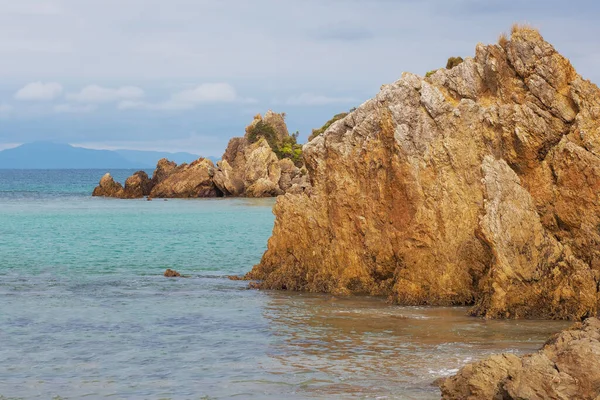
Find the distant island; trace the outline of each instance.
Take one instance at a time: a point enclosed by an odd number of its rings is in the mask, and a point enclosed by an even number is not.
[[[167,158],[178,163],[188,163],[198,159],[200,155],[182,152],[175,153],[154,151],[126,150],[101,150],[76,147],[65,143],[43,142],[34,142],[21,145],[17,147],[0,151],[0,169],[94,169],[98,168],[107,169],[143,169],[154,168],[158,159]],[[214,157],[206,157],[212,159]]]

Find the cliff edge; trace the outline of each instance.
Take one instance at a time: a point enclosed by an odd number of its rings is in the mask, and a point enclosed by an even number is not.
[[[499,45],[477,45],[475,56],[422,77],[406,72],[399,81],[382,87],[381,92],[302,147],[311,185],[308,190],[279,197],[274,209],[276,220],[266,253],[246,278],[261,280],[264,288],[352,294],[384,295],[400,305],[473,305],[472,314],[492,318],[534,318],[579,319],[598,314],[600,267],[600,89],[579,76],[568,60],[562,56],[533,28],[514,26],[510,39],[502,36]]]

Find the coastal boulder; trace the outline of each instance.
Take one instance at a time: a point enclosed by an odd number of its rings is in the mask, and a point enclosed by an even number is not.
[[[157,198],[190,198],[217,197],[223,195],[213,182],[213,178],[215,167],[210,159],[201,158],[189,164],[182,164],[177,167],[170,169],[170,173],[157,180],[158,182],[152,189],[150,193],[150,197]]]
[[[125,198],[141,198],[150,194],[153,185],[151,180],[148,176],[146,172],[142,171],[136,171],[133,175],[126,179],[122,197]]]
[[[494,355],[484,360],[466,365],[454,376],[443,380],[440,385],[443,399],[463,399],[467,400],[490,399],[528,399],[532,400],[563,399],[596,400],[600,395],[600,319],[590,318],[552,337],[539,352],[521,357],[511,354]]]
[[[280,196],[274,208],[276,222],[264,256],[246,278],[260,280],[263,288],[327,292],[341,295],[358,294],[381,295],[400,305],[472,305],[472,314],[489,318],[533,318],[582,319],[599,313],[600,253],[600,89],[578,75],[568,60],[559,54],[534,28],[515,26],[511,36],[494,45],[477,45],[474,57],[468,57],[451,69],[441,69],[427,77],[406,73],[396,82],[383,86],[379,94],[331,125],[302,148],[310,186],[301,191]]]
[[[175,171],[177,167],[176,163],[165,158],[161,158],[158,162],[155,170],[153,174],[151,185],[153,187],[165,180],[168,177]]]
[[[110,173],[106,173],[101,179],[98,186],[93,190],[92,196],[105,197],[123,197],[123,186],[119,183],[114,181],[114,180]]]

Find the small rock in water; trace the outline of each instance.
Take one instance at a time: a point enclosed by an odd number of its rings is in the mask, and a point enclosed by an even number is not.
[[[230,275],[226,277],[230,280],[236,281],[245,280],[244,276],[232,275]]]
[[[252,281],[248,283],[248,289],[252,289],[259,290],[260,288],[260,283],[256,281]]]
[[[177,272],[177,271],[169,269],[167,269],[164,274],[165,277],[170,277],[168,278],[175,277],[181,277],[180,273]]]
[[[147,197],[146,201],[147,200],[148,201],[152,201],[152,198],[151,197]]]

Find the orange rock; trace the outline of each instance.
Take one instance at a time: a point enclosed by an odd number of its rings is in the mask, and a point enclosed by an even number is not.
[[[172,277],[181,277],[180,273],[177,272],[177,271],[169,269],[168,269],[164,272],[164,276],[167,277],[171,278]]]
[[[274,208],[276,220],[266,253],[246,278],[262,280],[265,288],[348,294],[384,295],[400,305],[473,305],[472,314],[493,318],[534,318],[579,319],[598,314],[600,264],[600,89],[577,74],[568,60],[559,54],[536,30],[520,28],[500,45],[477,46],[475,55],[454,68],[440,70],[425,78],[407,72],[396,82],[383,86],[380,93],[305,145],[303,151],[312,187],[299,193],[280,196]]]

